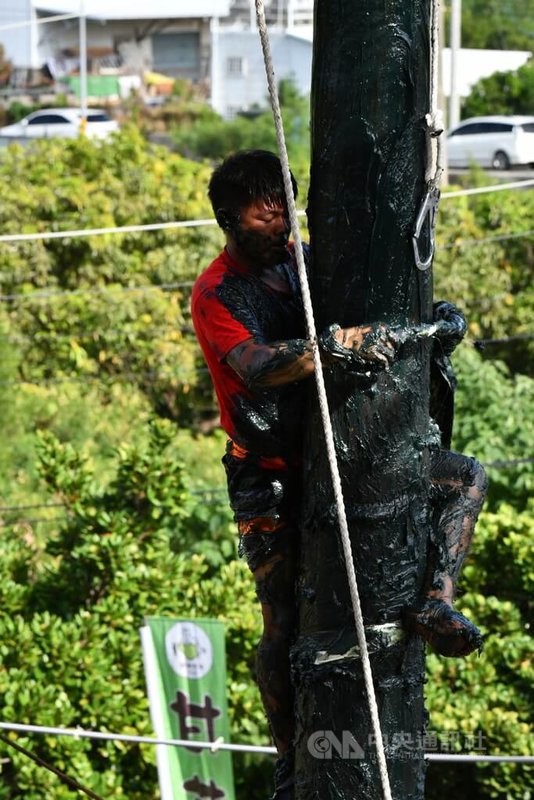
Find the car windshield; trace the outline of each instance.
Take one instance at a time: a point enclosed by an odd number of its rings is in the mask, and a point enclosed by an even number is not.
[[[534,133],[534,122],[529,122],[531,123],[525,123],[520,126],[523,131],[526,132],[530,133]]]
[[[97,113],[89,113],[87,117],[88,122],[105,122],[110,121],[110,117],[106,113],[101,112]]]

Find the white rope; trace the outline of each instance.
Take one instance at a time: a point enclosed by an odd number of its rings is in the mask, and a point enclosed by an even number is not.
[[[212,219],[199,219],[195,220],[177,221],[166,223],[158,223],[87,229],[78,229],[62,231],[53,231],[22,234],[8,234],[0,235],[0,243],[12,243],[53,239],[74,238],[112,234],[133,233],[184,228],[190,228],[216,225],[216,221]],[[527,188],[534,186],[534,179],[527,179],[503,184],[446,192],[441,195],[441,200],[477,194],[490,193],[505,190]],[[297,216],[305,216],[305,210],[297,210]]]
[[[339,527],[344,554],[358,643],[360,650],[363,672],[378,760],[379,771],[385,800],[392,800],[391,791],[369,656],[359,595],[339,470],[319,348],[312,304],[297,216],[282,120],[266,23],[263,0],[255,0],[257,19],[263,53],[286,195],[288,210],[295,243],[295,252],[305,312],[308,335],[312,342],[315,377],[324,432],[329,465],[332,478]]]
[[[443,171],[442,157],[441,136],[444,126],[443,113],[438,107],[439,50],[439,0],[433,0],[431,5],[430,58],[430,87],[429,112],[426,116],[427,130],[426,135],[427,147],[425,177],[426,182],[438,185]]]
[[[172,746],[192,748],[200,750],[240,752],[246,752],[271,755],[277,755],[276,747],[268,746],[234,744],[225,742],[221,737],[214,742],[163,738],[96,731],[82,728],[66,728],[6,722],[0,722],[0,730],[13,731],[23,733],[33,733],[98,740],[115,741],[143,744]],[[438,761],[502,762],[525,763],[534,763],[534,756],[517,756],[474,754],[462,754],[448,753],[442,754],[426,753],[424,759]]]
[[[215,742],[165,738],[110,733],[77,728],[64,728],[12,723],[0,722],[0,730],[9,730],[21,732],[38,733],[77,738],[84,738],[98,740],[115,741],[184,747],[202,750],[206,749],[214,752],[220,750],[235,752],[248,752],[264,754],[276,754],[276,748],[269,746],[245,745],[226,743],[220,739]]]

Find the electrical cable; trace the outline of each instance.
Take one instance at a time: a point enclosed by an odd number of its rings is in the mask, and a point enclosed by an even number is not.
[[[469,189],[465,189],[442,193],[441,200],[457,198],[463,196],[470,196],[490,193],[522,188],[529,188],[534,186],[534,179],[527,179],[527,180],[511,182],[489,186],[477,187]]]
[[[213,226],[217,224],[215,219],[200,219],[196,220],[187,220],[164,223],[154,223],[86,229],[78,229],[66,231],[57,231],[39,232],[24,234],[0,234],[0,242],[9,243],[50,240],[54,239],[75,238],[113,234],[119,234],[149,232],[208,226]]]
[[[55,15],[43,18],[37,18],[27,21],[21,21],[14,23],[5,24],[0,26],[0,32],[26,27],[34,25],[40,25],[75,19],[79,19],[79,14],[74,14],[70,13],[66,14]]]
[[[104,800],[101,797],[80,783],[32,752],[0,733],[0,740],[20,753],[26,756],[39,765],[56,775],[60,780],[71,788],[81,792],[94,800]]]
[[[134,385],[140,382],[155,385],[163,382],[174,381],[186,382],[195,376],[201,374],[205,374],[209,372],[207,368],[192,368],[187,373],[168,375],[160,375],[154,372],[124,373],[106,376],[100,375],[74,375],[55,378],[19,379],[6,379],[0,380],[0,385],[48,386],[66,383],[96,384],[107,385],[126,383]]]
[[[529,464],[534,463],[534,457],[523,457],[521,458],[509,458],[497,459],[493,461],[484,461],[484,467],[498,469],[524,464]],[[189,490],[188,494],[204,498],[209,497],[215,494],[225,495],[212,504],[226,504],[227,494],[227,488],[222,486],[220,487],[207,487],[200,489]],[[70,507],[68,503],[44,503],[42,504],[20,505],[8,505],[0,507],[0,512],[14,512],[22,510],[63,507],[68,508]],[[57,517],[49,518],[38,518],[43,520],[47,520],[63,519],[67,517]],[[209,503],[210,501],[203,500],[204,503]]]
[[[444,250],[469,246],[470,247],[481,245],[487,243],[504,241],[506,240],[526,237],[530,237],[534,235],[534,228],[526,231],[477,238],[467,239],[461,239],[457,241],[443,245],[437,246],[435,250]]]
[[[221,738],[214,741],[201,741],[190,739],[175,739],[112,733],[78,728],[65,728],[24,724],[8,722],[0,722],[0,730],[9,730],[19,732],[71,737],[77,739],[85,738],[94,740],[117,741],[128,743],[184,747],[196,750],[207,750],[214,753],[220,751],[277,755],[277,749],[272,746],[250,745],[237,744],[226,742]],[[430,760],[442,761],[491,762],[534,763],[534,756],[505,755],[467,754],[445,753],[441,754],[425,753],[425,759]]]
[[[121,329],[99,328],[78,331],[72,330],[68,333],[58,333],[51,331],[38,331],[33,334],[14,335],[0,334],[0,341],[16,344],[27,342],[33,342],[39,344],[44,344],[50,341],[65,341],[94,339],[101,338],[106,339],[132,336],[139,337],[149,335],[169,334],[171,338],[160,337],[160,341],[177,342],[171,335],[175,332],[185,336],[194,334],[194,330],[189,327],[175,327],[169,324],[165,327],[145,328],[138,330],[132,330],[125,327]]]
[[[142,293],[156,291],[170,292],[175,290],[192,288],[194,281],[190,280],[171,283],[153,284],[137,286],[113,286],[91,287],[73,290],[45,289],[27,293],[18,293],[0,294],[0,302],[30,302],[35,300],[94,294],[118,293],[123,292]],[[455,242],[436,246],[436,251],[465,247],[473,247],[488,243],[530,237],[534,235],[534,228],[526,231],[511,232],[506,234],[462,240]],[[488,299],[498,299],[505,295],[498,295]]]
[[[478,349],[483,349],[489,345],[498,345],[516,341],[525,341],[534,338],[534,333],[525,333],[517,334],[505,337],[490,339],[478,339],[473,342],[474,346]]]
[[[117,292],[124,292],[141,293],[156,291],[172,291],[183,288],[189,288],[193,286],[194,281],[186,281],[171,283],[153,284],[138,286],[113,286],[89,287],[81,289],[69,290],[61,290],[47,289],[26,293],[0,294],[0,301],[7,302],[23,302],[43,299],[58,298],[91,294],[103,294]]]
[[[162,223],[155,223],[87,229],[77,229],[65,231],[53,231],[22,234],[0,234],[0,243],[12,243],[34,241],[42,241],[51,239],[74,238],[113,234],[136,233],[208,226],[213,226],[217,224],[215,219],[199,219]],[[457,197],[496,192],[520,188],[529,188],[534,186],[534,178],[520,181],[441,193],[441,200],[450,199]],[[306,214],[304,210],[295,211],[298,217]]]

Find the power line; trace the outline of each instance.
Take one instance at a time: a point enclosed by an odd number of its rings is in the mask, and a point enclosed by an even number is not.
[[[534,185],[534,178],[521,181],[511,182],[503,184],[452,191],[453,192],[445,192],[440,195],[442,200],[455,198],[463,196],[469,196],[487,193],[490,193],[521,188],[528,188]]]
[[[436,250],[443,250],[468,246],[476,246],[491,242],[505,241],[506,240],[526,237],[530,237],[534,235],[534,228],[527,231],[478,238],[466,239],[461,239],[455,242],[437,246]]]
[[[63,521],[69,518],[65,515],[59,515],[61,516],[45,517],[37,517],[31,518],[21,517],[20,519],[12,521],[4,521],[0,520],[0,528],[11,528],[26,524],[30,524],[32,525],[37,523],[44,524],[55,524],[59,521]]]
[[[75,19],[79,18],[79,14],[62,14],[60,15],[56,15],[43,18],[36,18],[32,20],[21,21],[0,26],[0,32],[34,25],[39,25],[63,21],[66,20]]]
[[[523,464],[534,463],[534,458],[530,457],[524,458],[517,458],[500,460],[496,460],[492,462],[487,462],[483,465],[486,467],[495,468],[505,468],[509,466],[514,466],[519,464]]]
[[[100,235],[169,230],[181,228],[190,228],[217,225],[216,220],[212,218],[161,223],[157,223],[86,229],[77,229],[66,231],[53,231],[22,234],[6,234],[0,235],[0,242],[11,243],[55,239],[84,237]],[[509,190],[519,188],[528,188],[534,185],[534,179],[528,179],[504,184],[487,186],[442,193],[441,198],[442,200],[465,196]],[[305,215],[305,211],[301,210],[296,213],[300,216]]]
[[[31,751],[5,736],[0,734],[0,740],[5,744],[34,761],[33,762],[49,771],[55,775],[65,784],[77,792],[81,792],[93,800],[104,800],[91,790],[45,760]]]
[[[66,383],[99,383],[103,385],[117,383],[128,383],[135,384],[141,382],[150,382],[155,384],[171,380],[186,381],[190,378],[200,374],[204,374],[208,373],[208,368],[193,368],[185,373],[168,375],[160,374],[154,372],[126,373],[105,376],[99,375],[74,375],[55,378],[22,379],[8,379],[0,380],[0,385],[52,385]]]
[[[22,724],[7,722],[0,722],[0,729],[21,732],[104,740],[109,741],[118,741],[141,744],[160,745],[191,748],[201,751],[207,750],[213,753],[224,751],[275,755],[277,751],[273,746],[265,746],[236,744],[227,742],[221,737],[213,741],[198,741],[191,739],[171,739],[155,737],[110,733],[79,728],[64,728]],[[495,762],[534,763],[534,756],[474,754],[438,753],[425,753],[425,759],[438,761]]]
[[[183,288],[189,288],[193,286],[194,280],[170,283],[154,284],[150,284],[138,286],[123,286],[119,285],[115,286],[90,287],[72,290],[50,289],[38,290],[34,292],[24,293],[0,294],[0,301],[12,301],[23,302],[43,299],[56,298],[61,298],[71,296],[77,296],[89,294],[105,294],[109,292],[123,292],[142,293],[156,291],[172,291]]]
[[[170,230],[184,228],[190,228],[208,226],[213,226],[217,224],[215,219],[200,219],[196,220],[177,221],[165,223],[156,223],[86,229],[77,229],[66,231],[53,231],[22,234],[6,234],[0,235],[0,242],[11,243],[17,242],[40,241],[53,239],[74,238],[113,234],[120,234]]]
[[[111,338],[127,337],[132,334],[136,336],[148,334],[152,336],[162,334],[169,334],[170,338],[163,339],[163,341],[175,341],[172,337],[172,333],[179,333],[185,336],[194,333],[193,327],[175,327],[169,324],[165,327],[144,328],[138,331],[132,330],[126,327],[121,329],[97,328],[87,330],[77,331],[73,330],[68,333],[57,333],[53,331],[38,331],[33,334],[14,336],[6,334],[0,334],[0,340],[5,341],[9,343],[18,344],[26,342],[45,343],[49,341],[70,341],[74,339],[79,340],[102,338],[106,339]]]
[[[64,502],[58,503],[49,503],[22,505],[8,505],[0,507],[0,512],[14,512],[22,510],[27,510],[47,508],[71,508],[71,504]],[[484,467],[489,468],[505,468],[522,464],[527,464],[534,463],[534,457],[525,457],[521,458],[511,458],[499,459],[492,461],[484,461]],[[217,502],[222,502],[226,503],[227,497],[227,489],[224,485],[214,487],[205,487],[186,491],[190,495],[205,498],[214,495],[223,495]],[[63,519],[66,517],[54,517],[52,518],[41,518],[44,519]],[[161,507],[164,511],[166,507]]]
[[[0,385],[10,386],[21,385],[53,385],[67,383],[95,383],[105,385],[117,383],[127,383],[136,384],[140,382],[156,384],[171,380],[186,381],[198,375],[205,375],[209,373],[208,367],[193,367],[185,372],[174,374],[161,374],[154,372],[130,372],[102,375],[68,375],[59,377],[41,378],[17,378],[0,380]],[[472,345],[478,349],[483,349],[489,345],[497,345],[508,344],[515,341],[526,341],[534,338],[534,333],[526,333],[495,339],[484,339],[472,341]]]
[[[170,324],[165,327],[158,327],[142,329],[138,331],[126,329],[109,329],[97,328],[80,331],[72,331],[68,333],[56,333],[52,331],[39,331],[33,334],[14,336],[0,333],[0,340],[16,344],[25,342],[44,343],[51,341],[70,341],[74,339],[82,340],[86,339],[127,337],[131,334],[138,336],[179,333],[185,337],[195,335],[194,329],[188,326],[174,327]],[[518,340],[527,340],[534,337],[534,333],[527,332],[506,337],[491,339],[480,339],[466,340],[478,348],[482,348],[489,344],[501,344]],[[175,341],[171,337],[162,341]]]
[[[522,341],[534,338],[534,333],[523,333],[521,334],[517,334],[506,337],[491,339],[476,339],[473,343],[476,348],[483,349],[489,345],[493,345],[506,344],[515,341]]]
[[[53,508],[64,507],[68,505],[63,502],[59,503],[32,504],[20,505],[14,505],[0,506],[0,512],[30,510],[46,508]]]
[[[48,508],[70,508],[71,504],[64,502],[58,502],[56,503],[41,503],[22,505],[12,505],[0,506],[0,512],[10,512],[26,510],[30,510]],[[222,486],[218,487],[207,487],[188,491],[188,494],[195,496],[209,496],[215,494],[227,494],[227,489]]]
[[[96,294],[119,293],[143,293],[155,291],[167,292],[191,288],[194,284],[194,280],[173,282],[158,284],[150,284],[138,286],[123,286],[119,285],[111,286],[91,287],[70,290],[56,289],[46,289],[29,292],[0,294],[0,302],[32,302],[36,300]],[[478,246],[490,242],[502,241],[534,236],[534,228],[527,231],[513,232],[486,237],[462,240],[438,246],[436,250],[446,250],[456,248]],[[487,299],[499,299],[506,295],[497,295]]]

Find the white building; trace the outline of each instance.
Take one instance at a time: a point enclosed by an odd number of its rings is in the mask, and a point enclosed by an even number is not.
[[[214,108],[224,116],[231,117],[238,111],[266,105],[267,90],[262,55],[256,28],[253,0],[197,0],[192,5],[183,0],[23,0],[0,0],[0,41],[16,65],[38,67],[48,63],[52,68],[75,67],[79,60],[79,21],[77,17],[83,4],[87,18],[88,59],[90,68],[121,66],[123,73],[136,74],[151,70],[177,77],[184,77],[203,84]],[[291,77],[301,92],[309,93],[311,80],[313,0],[266,0],[266,12],[269,23],[275,70],[278,79]],[[526,62],[532,53],[524,51],[464,50],[459,55],[460,96],[466,96],[475,82],[497,71],[514,70]],[[448,97],[450,82],[450,52],[444,49],[442,58],[444,93]],[[44,23],[47,17],[71,13],[74,18]],[[32,22],[25,27],[2,30],[4,24],[19,24],[24,20]]]
[[[266,108],[268,92],[263,56],[256,29],[236,30],[221,27],[213,32],[213,68],[211,94],[211,104],[216,111],[226,117],[233,117],[237,112],[255,107]],[[277,79],[291,78],[301,94],[309,94],[311,86],[311,58],[312,54],[311,29],[307,36],[305,30],[293,29],[293,31],[276,28],[270,33],[270,42]]]

